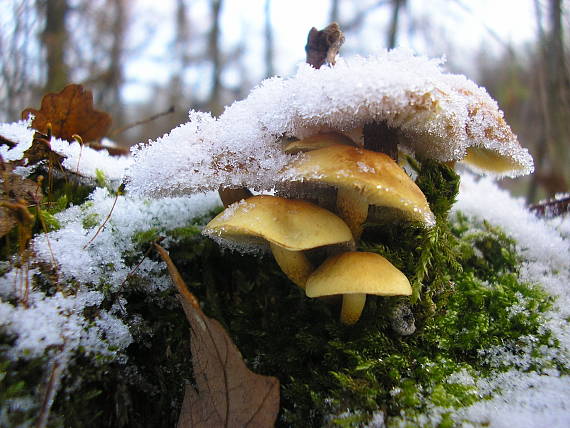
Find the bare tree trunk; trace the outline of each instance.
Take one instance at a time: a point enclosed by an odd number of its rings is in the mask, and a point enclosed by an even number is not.
[[[45,16],[45,25],[41,39],[46,52],[47,76],[47,80],[44,89],[45,92],[53,92],[61,90],[68,82],[68,68],[65,62],[65,54],[68,37],[66,26],[66,16],[69,10],[69,6],[66,0],[44,0],[38,4],[43,11],[39,16]]]
[[[215,116],[222,112],[222,102],[221,98],[222,86],[221,80],[222,66],[222,58],[220,42],[221,27],[220,29],[221,12],[223,0],[211,0],[211,12],[212,26],[209,37],[209,53],[212,60],[212,87],[209,105],[210,103],[209,109]]]
[[[121,90],[124,80],[123,60],[124,58],[124,47],[126,28],[126,13],[124,0],[108,0],[107,4],[109,8],[113,10],[113,20],[111,26],[113,37],[110,53],[110,60],[109,67],[105,75],[103,82],[103,89],[101,92],[101,97],[105,105],[112,109],[113,116],[116,123],[122,123],[123,115]]]
[[[331,6],[329,22],[335,22],[339,23],[339,0],[331,0]]]
[[[567,171],[567,166],[570,161],[570,152],[567,141],[570,136],[570,128],[568,122],[570,118],[570,108],[569,104],[570,86],[563,42],[561,0],[550,0],[548,19],[550,24],[548,33],[544,30],[542,10],[539,1],[535,0],[539,44],[538,51],[537,72],[539,95],[543,124],[544,128],[538,144],[535,166],[535,173],[531,181],[526,199],[531,202],[536,199],[540,184],[548,196],[553,196],[556,192],[568,191],[568,182],[570,178]]]
[[[387,48],[391,49],[395,48],[397,40],[398,26],[399,16],[401,11],[401,7],[405,4],[405,0],[392,0],[393,7],[392,10],[392,14],[387,40]]]
[[[271,20],[271,0],[265,0],[264,14],[265,18],[265,63],[266,69],[265,76],[270,77],[274,75],[274,51],[273,34],[273,30]]]

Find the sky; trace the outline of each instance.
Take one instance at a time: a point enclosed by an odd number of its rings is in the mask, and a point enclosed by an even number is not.
[[[459,69],[470,70],[474,56],[483,48],[487,54],[498,53],[510,44],[520,45],[533,39],[536,32],[534,5],[533,0],[408,0],[407,8],[402,15],[398,45],[408,47],[417,53],[435,57],[446,56]],[[126,87],[124,97],[132,101],[142,101],[152,96],[148,82],[164,83],[168,81],[171,69],[160,59],[170,47],[174,29],[170,26],[159,26],[160,21],[170,22],[175,10],[175,0],[143,0],[135,3],[134,21],[141,30],[133,32],[131,44],[148,43],[139,59],[131,63],[127,70],[127,79],[137,82]],[[276,74],[286,76],[293,73],[297,64],[304,61],[304,48],[308,31],[314,26],[320,29],[328,24],[330,0],[274,0],[270,3],[276,55],[275,68]],[[253,85],[263,78],[263,62],[264,0],[225,0],[222,11],[222,41],[227,51],[245,39],[246,61],[255,72],[249,77]],[[351,34],[343,49],[366,56],[384,48],[386,30],[389,18],[389,7],[378,7],[368,13],[359,34]],[[189,3],[192,17],[199,17],[191,23],[194,33],[207,33],[210,24],[208,0],[194,0]],[[340,15],[343,20],[350,21],[356,11],[376,2],[371,0],[351,1],[340,1]],[[198,82],[209,71],[194,68],[188,72],[187,80]],[[238,69],[226,73],[223,80],[230,85],[239,81]],[[205,90],[197,83],[196,91]]]

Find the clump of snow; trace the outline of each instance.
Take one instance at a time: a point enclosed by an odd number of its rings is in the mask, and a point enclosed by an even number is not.
[[[233,104],[217,119],[203,113],[191,112],[188,122],[148,145],[140,145],[132,150],[135,160],[128,173],[130,192],[147,195],[170,195],[229,187],[272,188],[279,179],[281,169],[294,157],[283,153],[281,139],[285,137],[303,138],[321,132],[336,131],[357,137],[365,124],[374,121],[386,122],[388,126],[399,129],[404,137],[401,143],[404,148],[441,161],[460,160],[464,158],[468,147],[480,147],[513,160],[518,166],[503,175],[514,176],[532,172],[532,159],[528,152],[520,147],[515,136],[503,120],[503,114],[487,92],[464,77],[443,72],[440,63],[402,50],[394,50],[369,58],[340,59],[334,67],[323,67],[317,70],[306,64],[300,66],[295,76],[288,79],[272,78],[263,82],[244,100]]]
[[[70,143],[64,140],[53,138],[50,140],[51,149],[57,153],[64,156],[63,165],[67,170],[77,173],[85,177],[96,178],[96,171],[99,170],[103,172],[106,178],[112,181],[120,181],[123,177],[126,170],[132,162],[132,158],[128,156],[112,156],[105,150],[96,150],[86,145],[81,146],[77,141]]]
[[[22,159],[25,151],[31,147],[35,131],[31,128],[32,116],[28,119],[12,123],[0,123],[0,136],[16,144],[15,146],[11,148],[7,145],[0,145],[0,154],[5,162],[14,161]]]

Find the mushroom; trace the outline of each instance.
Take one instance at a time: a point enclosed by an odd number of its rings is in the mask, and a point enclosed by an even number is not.
[[[292,162],[284,171],[284,181],[305,181],[314,184],[325,184],[337,188],[336,207],[338,213],[351,228],[354,238],[358,239],[362,232],[363,225],[368,216],[369,206],[377,206],[395,209],[405,219],[420,222],[427,226],[431,226],[435,223],[434,216],[424,195],[414,182],[398,164],[385,154],[345,145],[333,145],[328,147],[307,152]]]
[[[280,268],[294,283],[303,288],[307,278],[314,270],[311,263],[303,251],[329,245],[340,244],[353,245],[351,232],[347,225],[337,216],[331,212],[309,202],[266,195],[258,195],[231,205],[208,223],[202,232],[223,245],[243,250],[253,250],[269,246]]]
[[[359,319],[365,304],[367,294],[373,294],[383,296],[394,296],[403,295],[408,296],[412,294],[412,288],[406,276],[383,257],[375,253],[365,252],[346,252],[330,257],[308,277],[305,290],[307,297],[317,297],[342,294],[343,298],[340,319],[342,323],[350,325],[355,324]]]
[[[338,144],[342,145],[357,146],[350,138],[343,134],[335,132],[327,132],[325,133],[320,133],[303,139],[290,142],[283,147],[284,152],[290,154],[296,154],[300,152],[305,152],[327,147]]]

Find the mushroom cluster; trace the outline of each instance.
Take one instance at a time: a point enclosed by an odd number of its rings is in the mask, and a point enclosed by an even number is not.
[[[412,294],[412,288],[406,276],[383,257],[374,253],[355,251],[355,245],[362,233],[365,224],[392,216],[400,221],[418,222],[427,227],[434,225],[434,217],[423,193],[401,167],[387,155],[357,147],[346,135],[325,133],[287,144],[284,151],[300,153],[282,171],[283,181],[278,190],[279,196],[260,195],[251,197],[231,204],[205,227],[204,233],[226,246],[256,248],[269,247],[277,263],[292,282],[304,289],[308,298],[342,294],[341,322],[352,325],[360,319],[368,293],[383,296],[408,296]],[[320,255],[325,260],[315,269],[305,252],[316,248],[325,249]],[[322,195],[329,195],[334,202],[327,201]],[[326,205],[330,210],[318,205]]]
[[[426,198],[398,162],[399,153],[454,165],[459,162],[491,175],[515,177],[533,172],[533,161],[527,150],[521,147],[495,102],[484,89],[462,76],[445,73],[438,62],[398,49],[368,58],[339,59],[335,66],[317,68],[304,64],[292,78],[269,78],[251,92],[248,98],[230,105],[218,119],[204,113],[191,112],[189,121],[151,144],[138,146],[133,151],[135,161],[127,176],[128,190],[134,194],[149,196],[177,195],[210,190],[219,190],[226,209],[205,228],[204,233],[226,246],[243,249],[270,249],[282,271],[310,297],[333,294],[343,295],[342,322],[353,323],[358,320],[367,294],[392,295],[411,295],[408,280],[388,260],[354,250],[367,223],[409,221],[432,227],[435,221]],[[367,278],[359,284],[346,266],[354,263]],[[274,188],[276,196],[252,196],[250,189],[263,193]]]

